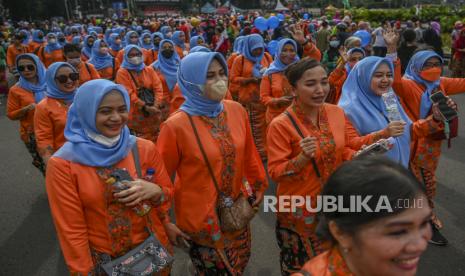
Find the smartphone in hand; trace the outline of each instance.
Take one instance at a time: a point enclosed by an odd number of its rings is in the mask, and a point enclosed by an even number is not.
[[[435,93],[430,96],[431,101],[438,104],[439,112],[441,113],[445,120],[450,121],[458,116],[458,115],[457,111],[448,106],[447,101],[448,103],[448,98],[440,91]]]

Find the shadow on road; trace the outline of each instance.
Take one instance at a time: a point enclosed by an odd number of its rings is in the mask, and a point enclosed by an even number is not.
[[[0,247],[0,254],[2,261],[2,275],[34,275],[44,262],[46,262],[55,251],[58,245],[53,222],[51,218],[48,202],[46,195],[40,195],[31,206],[31,210],[20,226],[16,230]]]

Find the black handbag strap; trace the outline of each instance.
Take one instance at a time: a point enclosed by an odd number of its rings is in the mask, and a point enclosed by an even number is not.
[[[114,80],[116,76],[116,72],[115,68],[116,70],[115,61],[115,57],[113,57],[112,62],[112,80]]]
[[[210,175],[213,181],[215,187],[219,195],[222,194],[222,193],[219,188],[218,183],[215,176],[207,156],[203,146],[200,139],[198,132],[191,115],[186,112],[185,113],[188,117],[190,123],[194,132],[194,134],[196,138],[197,143],[202,154],[204,160],[206,164]]]
[[[141,169],[139,153],[137,145],[137,141],[136,141],[133,146],[131,150],[133,155],[134,162],[138,178],[142,178],[142,173]]]
[[[301,137],[302,139],[306,137],[304,135],[303,133],[299,127],[296,121],[291,114],[287,111],[285,111],[284,114],[286,114],[289,119],[298,133]],[[317,177],[321,179],[321,174],[317,165],[315,158],[311,158],[312,165]]]
[[[133,75],[131,71],[128,71],[133,81],[136,86],[137,91],[140,87],[138,83]]]

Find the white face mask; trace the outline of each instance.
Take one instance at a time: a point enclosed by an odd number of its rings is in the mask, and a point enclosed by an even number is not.
[[[56,39],[53,38],[53,39],[48,40],[48,43],[51,44],[55,44],[56,43]]]
[[[87,131],[85,131],[88,137],[95,142],[107,147],[111,148],[119,142],[120,138],[121,135],[115,136],[117,137],[110,138],[103,135],[94,133],[91,131],[85,130]]]
[[[222,100],[223,100],[227,92],[228,88],[228,86],[227,81],[223,80],[220,80],[215,83],[210,85],[205,86],[203,93],[204,95],[205,96],[212,100],[220,102]]]
[[[133,57],[128,59],[129,63],[130,63],[134,65],[139,65],[143,62],[143,58],[139,56],[135,56],[137,57]]]

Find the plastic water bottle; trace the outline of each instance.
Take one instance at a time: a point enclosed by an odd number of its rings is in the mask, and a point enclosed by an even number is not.
[[[397,97],[393,90],[391,89],[390,88],[389,92],[382,94],[382,98],[386,107],[388,115],[388,118],[390,122],[397,121],[403,121],[398,108],[398,102]]]

